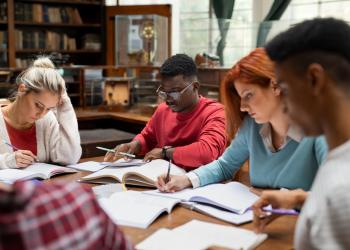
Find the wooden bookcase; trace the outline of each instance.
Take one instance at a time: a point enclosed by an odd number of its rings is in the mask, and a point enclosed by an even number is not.
[[[0,67],[20,68],[26,67],[25,60],[31,61],[38,55],[49,55],[55,51],[56,64],[60,61],[66,64],[79,64],[98,65],[105,64],[104,31],[104,10],[105,8],[103,0],[0,0]]]

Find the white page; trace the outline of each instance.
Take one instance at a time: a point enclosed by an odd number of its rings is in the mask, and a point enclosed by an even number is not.
[[[14,183],[16,180],[27,179],[33,178],[36,175],[32,173],[32,172],[24,170],[18,169],[2,169],[4,170],[0,170],[0,181],[5,183],[10,184]]]
[[[107,163],[102,162],[88,161],[86,162],[76,164],[68,165],[67,167],[75,169],[82,171],[86,171],[95,172],[100,170],[106,167],[107,165]]]
[[[125,160],[124,157],[113,162],[103,162],[106,164],[110,167],[122,167],[137,166],[141,166],[147,163],[141,159],[131,159]]]
[[[173,206],[179,202],[179,201],[174,200],[161,197],[146,195],[140,192],[132,191],[127,191],[123,192],[114,193],[109,199],[103,198],[99,199],[100,205],[113,220],[117,223],[121,225],[130,226],[141,228],[146,228],[163,212],[168,211],[170,212]]]
[[[238,214],[231,212],[219,209],[211,206],[195,203],[193,204],[192,205],[192,209],[207,215],[212,216],[216,218],[233,224],[238,225],[249,222],[253,220],[253,211],[249,210],[242,214]]]
[[[109,175],[117,177],[121,181],[126,173],[132,172],[136,172],[148,177],[149,178],[154,181],[156,181],[158,176],[162,174],[166,173],[168,166],[168,162],[163,160],[154,160],[141,166],[122,168],[118,168],[108,167],[99,171],[84,177],[82,177],[83,180],[90,179],[94,179],[105,175]],[[184,173],[186,172],[182,169],[173,164],[171,168],[170,173],[174,175],[179,175]]]
[[[47,177],[45,178],[49,178],[51,175],[61,173],[72,173],[77,172],[76,170],[65,167],[63,167],[51,164],[43,163],[35,163],[25,168],[26,171],[29,171],[35,173],[41,173]]]
[[[117,192],[121,192],[123,191],[123,187],[122,184],[118,184],[120,183],[114,184],[115,183],[111,184],[100,185],[92,187],[92,189],[95,195],[98,199],[101,198],[108,198],[113,194]]]
[[[131,159],[133,160],[118,159],[117,161],[111,162],[103,162],[89,161],[81,163],[69,165],[67,167],[83,171],[95,172],[101,170],[106,167],[120,167],[139,166],[143,165],[146,163],[141,159]]]
[[[257,234],[252,231],[231,226],[221,225],[197,220],[193,220],[185,224],[174,229],[173,232],[177,235],[182,238],[191,238],[193,242],[197,242],[204,241],[210,246],[217,246],[229,248],[234,249],[253,249],[264,240],[267,238],[267,234]]]
[[[172,193],[163,193],[157,190],[145,191],[145,193],[150,194],[168,197],[171,198],[180,199],[184,201],[196,201],[207,202],[214,205],[227,209],[231,211],[239,214],[243,214],[259,197],[251,192],[250,192],[248,187],[238,182],[232,182],[225,184],[213,184],[198,188],[194,189],[186,189],[178,192]]]
[[[189,237],[184,239],[179,235],[176,234],[171,230],[163,228],[158,230],[147,238],[134,247],[138,250],[177,250],[181,249],[182,250],[202,250],[208,247],[208,243],[202,242],[194,243]]]

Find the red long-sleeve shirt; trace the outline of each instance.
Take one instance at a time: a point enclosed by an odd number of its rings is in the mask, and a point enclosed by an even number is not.
[[[193,169],[217,159],[223,152],[225,148],[227,140],[225,129],[225,117],[223,105],[207,98],[201,97],[194,110],[186,113],[180,113],[174,112],[164,103],[160,104],[151,119],[143,130],[133,139],[141,141],[141,154],[145,154],[154,148],[160,148],[164,146],[171,146],[175,147],[173,155],[173,163],[188,170]]]

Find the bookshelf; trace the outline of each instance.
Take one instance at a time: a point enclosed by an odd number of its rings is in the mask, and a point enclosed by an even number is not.
[[[0,66],[0,70],[9,71],[11,76],[5,85],[4,81],[0,82],[0,90],[5,98],[7,95],[7,90],[13,86],[15,76],[24,69],[39,55],[50,55],[56,66],[62,70],[66,83],[68,93],[72,101],[75,106],[85,106],[84,96],[83,96],[85,84],[81,69],[72,67],[72,65],[101,65],[105,64],[105,24],[105,11],[104,0],[0,0]]]
[[[50,55],[55,52],[53,59],[57,66],[68,65],[101,65],[105,64],[104,42],[104,13],[105,11],[104,0],[0,0],[0,67],[13,68],[25,68],[38,55]],[[55,56],[60,58],[55,62]]]

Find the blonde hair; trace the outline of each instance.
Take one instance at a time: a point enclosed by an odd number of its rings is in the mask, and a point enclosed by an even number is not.
[[[33,63],[33,65],[19,74],[16,79],[16,83],[17,85],[21,84],[25,85],[27,89],[26,93],[33,91],[37,93],[44,90],[48,90],[53,93],[58,94],[59,96],[63,94],[66,89],[65,82],[61,75],[57,71],[52,61],[47,57],[43,56],[36,59]]]

